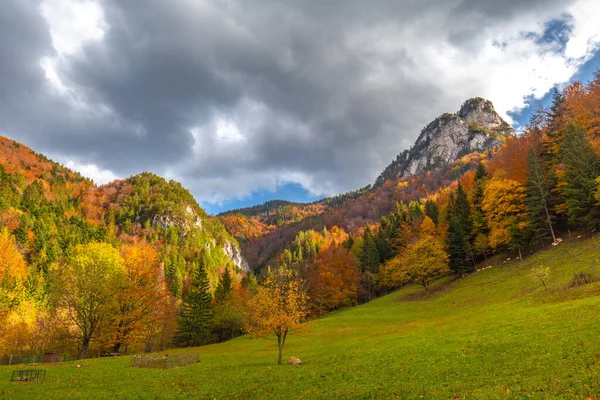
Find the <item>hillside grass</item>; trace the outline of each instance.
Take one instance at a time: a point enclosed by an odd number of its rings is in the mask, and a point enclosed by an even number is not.
[[[566,242],[559,247],[533,255],[522,262],[513,261],[484,270],[455,281],[443,280],[438,290],[428,296],[418,294],[421,288],[410,286],[367,304],[335,313],[311,323],[306,333],[289,337],[284,354],[286,358],[293,355],[303,359],[303,366],[276,366],[276,341],[242,337],[225,343],[192,349],[172,350],[167,353],[200,352],[202,360],[200,364],[163,370],[129,368],[129,357],[84,360],[40,367],[48,370],[46,381],[42,383],[9,382],[12,371],[21,367],[0,367],[0,399],[193,399],[202,398],[311,399],[462,398],[501,399],[505,398],[564,399],[600,397],[600,282],[569,288],[573,274],[600,265],[600,248],[593,239]],[[531,276],[531,268],[542,265],[552,268],[548,291]]]

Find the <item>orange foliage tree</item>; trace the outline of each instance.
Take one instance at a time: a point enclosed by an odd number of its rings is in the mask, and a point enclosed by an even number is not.
[[[360,281],[360,273],[359,262],[353,253],[341,245],[324,248],[320,251],[314,261],[309,267],[307,276],[308,292],[311,304],[318,314],[323,314],[323,312],[335,309],[346,304],[351,304],[355,302],[359,287]]]
[[[525,202],[525,187],[516,180],[492,178],[485,188],[482,208],[485,214],[486,221],[490,230],[489,241],[491,247],[495,249],[515,244],[516,237],[515,232],[519,232],[524,233],[527,227],[528,212]]]
[[[160,273],[159,262],[156,251],[147,242],[136,242],[124,246],[120,249],[124,262],[125,274],[119,285],[119,290],[115,297],[118,304],[117,315],[110,327],[108,333],[113,352],[119,352],[122,346],[127,346],[142,342],[146,336],[146,327],[151,326],[153,322],[152,319],[158,317],[156,311],[160,306],[161,299],[165,294],[162,289],[163,278]]]
[[[254,336],[265,337],[272,334],[276,336],[278,344],[278,364],[281,365],[284,345],[288,334],[301,328],[303,322],[307,315],[307,296],[302,287],[303,283],[300,279],[295,277],[292,270],[280,268],[273,271],[269,271],[263,285],[259,286],[256,294],[249,302],[248,320],[246,326],[246,331]]]

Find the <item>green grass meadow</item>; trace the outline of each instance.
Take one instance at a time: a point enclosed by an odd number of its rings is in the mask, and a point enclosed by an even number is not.
[[[297,356],[305,363],[300,366],[276,366],[277,350],[275,341],[242,337],[222,344],[166,352],[199,352],[203,361],[199,364],[162,370],[129,368],[129,357],[94,359],[39,366],[47,370],[46,382],[40,383],[9,382],[12,371],[21,367],[0,367],[0,399],[233,399],[237,398],[274,399],[386,399],[390,398],[459,399],[555,399],[600,398],[600,281],[572,288],[568,284],[575,273],[600,265],[600,242],[589,239],[567,242],[557,248],[538,253],[521,262],[513,260],[505,264],[496,259],[496,266],[455,281],[441,281],[431,295],[424,296],[419,287],[410,286],[367,304],[334,313],[311,323],[304,333],[289,337],[283,357]],[[547,290],[531,276],[531,267],[541,265],[551,267],[551,274]]]

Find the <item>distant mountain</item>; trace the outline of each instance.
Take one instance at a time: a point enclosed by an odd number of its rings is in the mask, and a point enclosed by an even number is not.
[[[427,125],[421,132],[415,143],[409,150],[405,150],[396,157],[379,176],[375,183],[375,187],[381,186],[385,181],[408,177],[439,168],[475,151],[481,152],[496,146],[504,136],[514,134],[513,128],[497,114],[491,102],[479,97],[465,101],[458,113],[452,114],[447,113],[443,114]]]
[[[378,177],[374,186],[370,185],[356,191],[308,204],[302,204],[276,200],[264,204],[223,213],[218,216],[228,229],[239,241],[252,269],[257,269],[270,263],[294,238],[302,230],[312,229],[320,231],[325,227],[338,226],[351,232],[369,223],[377,223],[381,217],[390,213],[398,201],[409,203],[452,183],[456,179],[474,167],[483,159],[487,158],[487,151],[499,144],[503,137],[514,134],[514,130],[495,111],[492,102],[481,98],[473,98],[464,102],[457,114],[442,114],[424,128],[412,148],[401,153]],[[403,181],[403,185],[396,185],[399,180]]]

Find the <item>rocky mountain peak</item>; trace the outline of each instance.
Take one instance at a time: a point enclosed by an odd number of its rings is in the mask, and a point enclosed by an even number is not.
[[[512,128],[497,114],[491,101],[479,97],[475,97],[465,101],[457,115],[464,120],[467,124],[474,123],[490,131],[509,133],[513,132]]]
[[[445,113],[440,116],[424,127],[415,143],[411,148],[400,153],[376,180],[375,186],[379,186],[387,180],[409,177],[444,166],[467,154],[477,151],[481,152],[499,144],[501,137],[515,133],[512,127],[500,117],[490,101],[479,97],[475,97],[465,101],[457,113]]]

